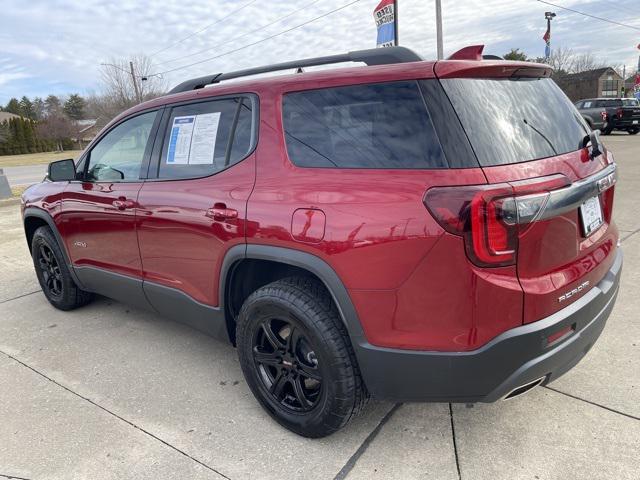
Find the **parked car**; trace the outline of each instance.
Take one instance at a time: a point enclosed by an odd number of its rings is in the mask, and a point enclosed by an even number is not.
[[[513,398],[538,385],[546,385],[574,366],[596,342],[615,303],[622,265],[618,231],[612,219],[616,163],[549,75],[548,66],[524,62],[482,60],[480,47],[465,48],[445,61],[424,61],[410,50],[397,47],[362,51],[198,78],[183,82],[169,94],[130,109],[111,122],[87,148],[76,163],[67,159],[50,164],[47,181],[28,188],[22,197],[24,226],[37,277],[49,303],[63,311],[80,307],[99,294],[136,305],[189,324],[236,346],[243,373],[255,397],[273,418],[290,430],[308,437],[323,437],[343,427],[372,397],[398,401],[490,402]],[[348,61],[365,62],[364,66],[227,82],[247,75]]]
[[[598,98],[581,100],[575,104],[582,116],[592,129],[600,129],[604,135],[608,135],[614,130],[622,130],[634,135],[640,131],[640,105],[637,99],[633,98]]]

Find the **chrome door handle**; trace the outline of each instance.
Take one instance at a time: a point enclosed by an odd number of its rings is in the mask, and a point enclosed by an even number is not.
[[[112,205],[115,207],[119,210],[124,210],[129,208],[133,208],[135,206],[135,202],[134,202],[130,200],[123,199],[113,200]]]
[[[221,221],[230,219],[234,219],[238,217],[238,211],[231,208],[227,208],[225,204],[221,203],[215,203],[214,207],[207,209],[206,216],[214,219],[215,220]]]

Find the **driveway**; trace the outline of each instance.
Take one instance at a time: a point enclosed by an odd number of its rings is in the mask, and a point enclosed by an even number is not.
[[[47,165],[43,164],[38,165],[17,166],[11,167],[2,167],[3,171],[6,176],[11,187],[22,186],[27,186],[42,181],[47,172]]]
[[[215,341],[187,327],[103,298],[84,308],[68,313],[53,310],[39,290],[24,239],[17,206],[0,208],[0,462],[0,477],[31,479],[220,479],[299,479],[407,479],[420,478],[453,480],[536,479],[640,479],[640,324],[638,320],[640,272],[640,136],[613,135],[604,139],[620,164],[620,181],[616,187],[615,216],[621,232],[625,261],[620,297],[601,338],[579,365],[556,382],[509,401],[492,404],[396,404],[372,401],[368,409],[344,430],[319,441],[301,438],[281,428],[261,409],[244,382],[234,349]]]

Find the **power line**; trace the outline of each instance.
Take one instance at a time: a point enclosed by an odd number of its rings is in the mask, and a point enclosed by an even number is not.
[[[215,48],[218,48],[238,40],[239,39],[262,30],[282,21],[294,15],[302,10],[307,9],[322,0],[315,0],[297,9],[284,16],[277,19],[269,23],[250,31],[219,44],[187,55],[160,62],[156,62],[156,65],[161,65],[188,58],[207,52]]]
[[[588,17],[600,20],[609,23],[628,28],[635,30],[640,31],[640,27],[633,26],[601,17],[593,15],[562,6],[543,0],[537,0],[538,2],[552,6],[575,13]]]
[[[258,0],[252,0],[242,6],[219,19],[190,34],[183,38],[176,41],[161,49],[156,51],[148,56],[153,57],[158,54],[169,49],[202,32],[217,24],[230,17],[234,15],[257,1]]]
[[[226,52],[222,54],[211,57],[186,65],[164,71],[151,74],[148,76],[156,76],[165,74],[180,70],[211,61],[250,47],[279,36],[289,32],[332,14],[336,12],[344,9],[362,0],[354,0],[346,4],[321,15],[290,28],[251,43]]]

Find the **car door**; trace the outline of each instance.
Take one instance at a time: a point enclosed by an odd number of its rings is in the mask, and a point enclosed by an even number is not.
[[[255,156],[253,152],[256,142],[257,97],[250,95],[241,95],[175,105],[166,108],[152,157],[149,175],[138,196],[138,237],[142,263],[145,294],[155,309],[165,315],[217,336],[226,336],[226,327],[218,305],[219,274],[225,254],[232,246],[245,243],[246,204],[255,182]]]
[[[120,122],[103,135],[85,155],[80,164],[79,180],[71,183],[65,190],[62,203],[61,229],[73,264],[80,280],[85,288],[116,299],[146,306],[141,284],[142,270],[136,230],[136,209],[138,193],[143,183],[141,172],[146,172],[158,121],[158,111],[154,110],[135,115]]]

